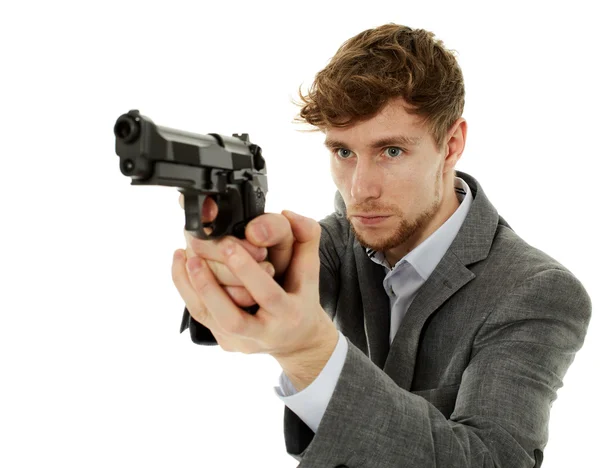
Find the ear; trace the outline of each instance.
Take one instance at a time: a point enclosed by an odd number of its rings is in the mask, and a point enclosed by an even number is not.
[[[462,117],[457,120],[448,133],[449,137],[447,145],[444,167],[444,173],[454,169],[464,150],[466,142],[467,132],[467,121]]]

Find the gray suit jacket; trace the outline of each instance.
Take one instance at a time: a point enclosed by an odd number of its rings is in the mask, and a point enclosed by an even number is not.
[[[584,341],[591,314],[591,300],[580,281],[564,266],[520,238],[497,212],[474,177],[458,170],[456,174],[469,184],[474,198],[471,208],[454,241],[411,304],[390,347],[389,342],[390,309],[388,296],[383,288],[384,268],[374,263],[354,237],[345,216],[345,206],[339,192],[335,194],[335,212],[320,221],[322,232],[320,247],[320,298],[322,306],[349,341],[347,359],[316,434],[286,406],[284,410],[284,434],[287,451],[305,468],[365,467],[526,468],[541,466],[547,441],[550,411],[565,374]],[[185,315],[182,330],[189,326],[193,341],[210,345],[210,331]]]

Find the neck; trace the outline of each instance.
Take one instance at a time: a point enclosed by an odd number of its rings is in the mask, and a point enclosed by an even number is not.
[[[449,219],[453,215],[460,205],[458,198],[454,189],[454,184],[451,185],[452,193],[446,196],[440,208],[436,214],[422,231],[418,232],[402,246],[385,251],[384,255],[391,268],[401,259],[424,241]]]

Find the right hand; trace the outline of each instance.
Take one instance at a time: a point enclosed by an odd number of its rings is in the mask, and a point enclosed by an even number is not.
[[[286,272],[292,256],[294,240],[289,220],[284,214],[266,213],[252,220],[246,228],[246,239],[239,239],[234,236],[225,236],[243,246],[260,265],[273,277],[278,278]],[[195,255],[200,256],[206,260],[214,275],[217,282],[222,285],[233,301],[240,307],[248,307],[257,303],[240,281],[228,268],[218,246],[219,240],[204,240],[196,238],[183,229],[186,240],[186,255],[188,259]],[[202,212],[202,222],[208,222],[212,221],[218,216],[218,207],[215,201],[210,197],[206,197]],[[251,228],[258,223],[266,228],[267,234],[266,240],[260,241],[255,237]],[[180,207],[184,208],[184,196],[180,194],[179,199]],[[211,228],[205,228],[207,235],[211,232]],[[264,261],[268,255],[269,261]]]

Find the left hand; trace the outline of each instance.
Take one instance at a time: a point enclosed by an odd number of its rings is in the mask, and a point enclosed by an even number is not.
[[[331,344],[338,336],[337,329],[320,304],[319,295],[319,277],[320,263],[319,250],[321,227],[316,221],[286,211],[282,213],[288,218],[294,241],[292,258],[286,272],[283,288],[265,271],[258,264],[245,248],[229,239],[225,238],[219,241],[219,247],[224,254],[229,246],[233,253],[225,255],[227,268],[238,278],[260,307],[256,314],[252,315],[239,308],[217,282],[211,270],[199,255],[186,260],[185,251],[179,250],[184,256],[180,259],[174,258],[172,269],[173,280],[192,317],[211,330],[220,346],[227,351],[238,351],[246,354],[263,353],[272,355],[275,359],[284,359],[315,351]]]

